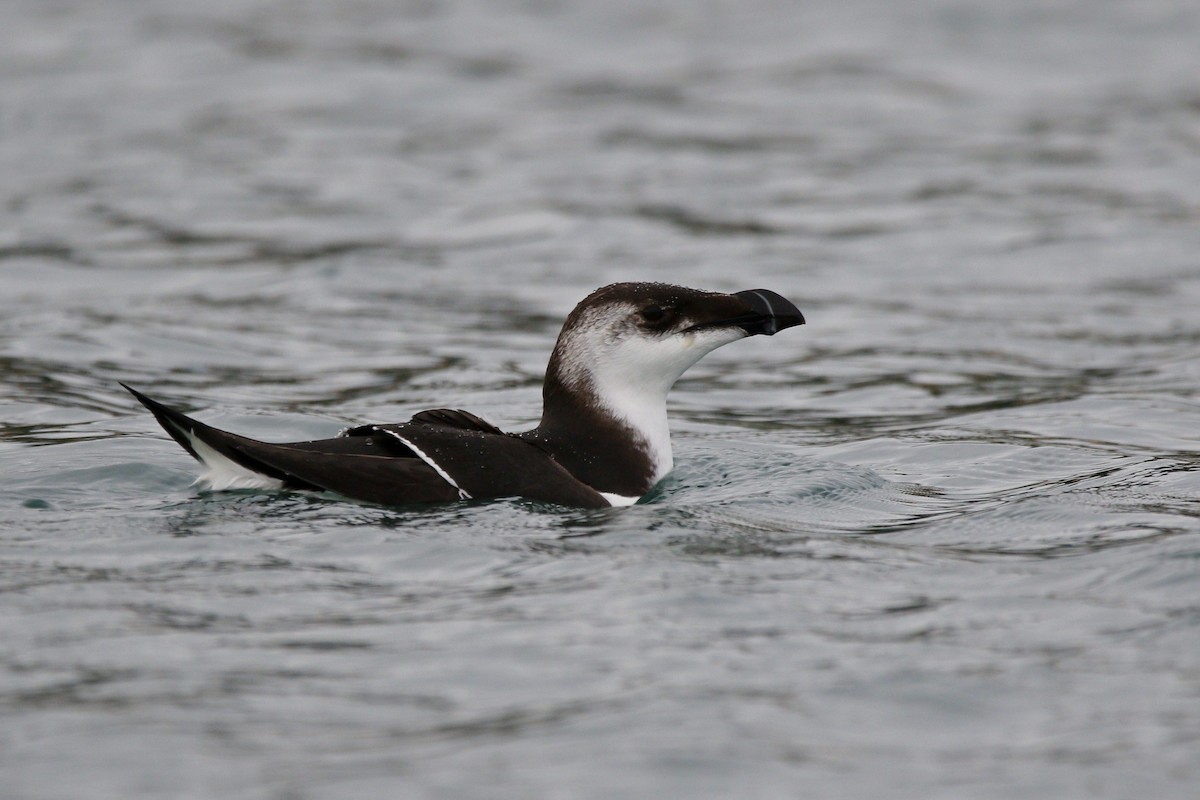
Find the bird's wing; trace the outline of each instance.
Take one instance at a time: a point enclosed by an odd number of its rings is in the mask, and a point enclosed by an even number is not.
[[[575,478],[545,452],[523,440],[502,433],[473,414],[443,410],[432,411],[434,422],[418,421],[394,425],[370,425],[353,428],[337,438],[281,444],[266,443],[213,428],[126,386],[154,415],[165,430],[194,457],[211,468],[223,459],[242,469],[280,482],[284,487],[335,492],[354,499],[388,505],[458,500],[522,497],[576,507],[609,507],[606,498]]]
[[[244,470],[278,481],[288,488],[335,492],[354,499],[390,505],[427,502],[443,502],[460,498],[460,494],[433,468],[392,437],[381,434],[282,444],[270,444],[234,434],[207,425],[126,386],[137,399],[152,412],[167,433],[197,460],[212,468],[218,466],[213,462],[225,459]]]

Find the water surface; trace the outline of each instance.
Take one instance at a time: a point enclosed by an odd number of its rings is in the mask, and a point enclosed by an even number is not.
[[[1200,14],[1185,3],[1147,2],[690,3],[59,3],[13,0],[0,14],[0,611],[0,777],[10,798],[587,798],[666,797],[1192,798],[1200,781],[1200,52]],[[809,325],[719,349],[685,376],[671,398],[677,470],[645,506],[586,512],[515,501],[390,510],[302,494],[200,492],[186,456],[116,384],[123,379],[220,426],[273,441],[325,436],[352,422],[401,420],[427,406],[465,407],[515,429],[536,422],[544,364],[563,315],[596,285],[641,278],[728,291],[767,286],[796,301]]]

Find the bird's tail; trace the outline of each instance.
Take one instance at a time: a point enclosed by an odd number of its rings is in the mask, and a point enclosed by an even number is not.
[[[297,485],[294,477],[253,457],[243,448],[263,443],[213,428],[159,402],[122,383],[121,385],[149,410],[168,434],[207,468],[197,481],[206,483],[216,490],[245,488],[274,489]]]

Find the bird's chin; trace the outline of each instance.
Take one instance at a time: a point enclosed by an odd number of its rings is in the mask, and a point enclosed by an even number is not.
[[[749,332],[738,326],[691,328],[679,334],[687,348],[702,348],[702,354],[709,352],[719,347],[750,336]]]

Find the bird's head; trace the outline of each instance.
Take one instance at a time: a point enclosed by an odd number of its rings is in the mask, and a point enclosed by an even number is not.
[[[588,396],[591,401],[610,408],[618,417],[641,416],[636,410],[664,406],[666,392],[687,369],[712,350],[754,334],[771,335],[789,327],[804,324],[804,317],[794,304],[774,292],[762,289],[723,294],[658,283],[619,283],[600,288],[581,301],[567,318],[554,350],[547,376],[547,401],[558,390]]]

